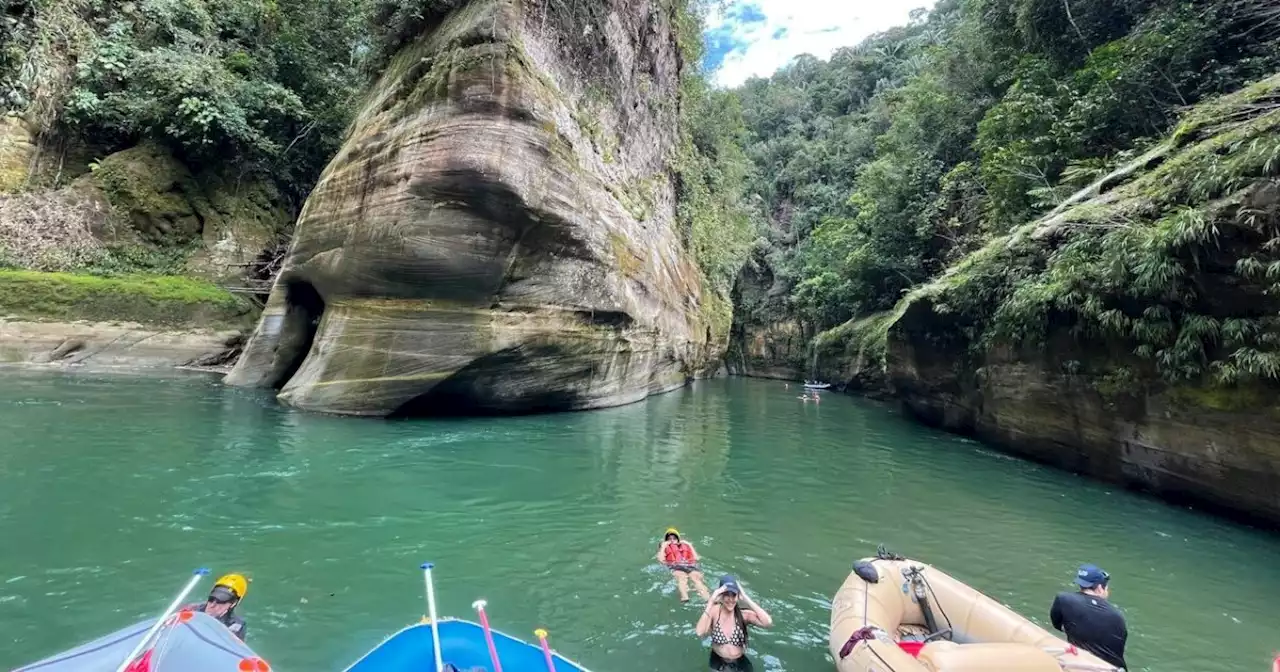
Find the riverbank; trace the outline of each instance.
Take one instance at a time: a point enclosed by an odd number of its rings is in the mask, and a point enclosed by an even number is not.
[[[0,365],[25,365],[83,369],[93,371],[145,371],[188,367],[219,371],[237,356],[245,338],[244,332],[237,330],[159,328],[138,323],[52,322],[40,322],[0,319]]]
[[[257,311],[253,305],[205,281],[179,276],[135,275],[115,277],[0,269],[0,364],[23,364],[113,370],[136,369],[141,370],[192,366],[221,367],[237,357]]]

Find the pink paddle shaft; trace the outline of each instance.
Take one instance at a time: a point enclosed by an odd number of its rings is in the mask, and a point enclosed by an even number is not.
[[[551,651],[544,635],[539,637],[547,666],[548,672],[555,672],[555,668]]]
[[[478,607],[477,609],[484,632],[490,655],[494,668],[494,672],[503,672],[496,649],[487,617],[483,607]]]

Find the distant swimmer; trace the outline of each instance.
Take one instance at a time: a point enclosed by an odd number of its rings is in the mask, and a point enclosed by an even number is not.
[[[691,579],[699,595],[705,599],[709,599],[709,592],[703,580],[703,575],[698,564],[698,555],[692,545],[680,539],[679,532],[676,528],[668,528],[657,552],[657,559],[671,570],[676,580],[680,601],[685,602],[689,601],[688,590],[688,583]]]
[[[753,663],[745,656],[749,638],[748,625],[770,628],[773,622],[770,616],[747,595],[733,576],[727,575],[720,579],[720,585],[710,598],[706,608],[695,626],[695,631],[698,637],[710,636],[712,646],[709,661],[709,669],[718,672],[753,672]]]

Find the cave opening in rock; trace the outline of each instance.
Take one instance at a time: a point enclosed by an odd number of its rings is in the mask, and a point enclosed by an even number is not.
[[[274,389],[280,389],[291,379],[305,361],[319,328],[325,309],[324,299],[311,283],[301,280],[290,280],[285,283],[285,298],[286,308],[276,358],[279,374],[273,383]]]

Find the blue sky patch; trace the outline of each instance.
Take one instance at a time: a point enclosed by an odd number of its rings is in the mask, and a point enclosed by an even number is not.
[[[730,54],[744,52],[753,41],[746,37],[751,26],[764,23],[768,20],[759,5],[752,3],[742,3],[729,6],[725,13],[721,24],[707,30],[704,34],[706,47],[702,63],[705,72],[715,72]]]
[[[750,45],[749,41],[742,38],[735,30],[734,26],[725,24],[705,32],[705,41],[706,47],[703,58],[702,65],[705,72],[711,72],[717,69],[731,53],[744,51]]]
[[[838,47],[854,45],[869,35],[909,21],[911,10],[919,7],[930,8],[935,0],[729,0],[713,3],[709,10],[702,67],[717,86],[731,87],[740,85],[752,77],[767,77],[801,54],[810,54],[821,59],[829,58]]]
[[[730,6],[725,15],[727,22],[737,23],[746,25],[765,22],[767,17],[762,10],[759,5],[751,3],[744,3]]]

